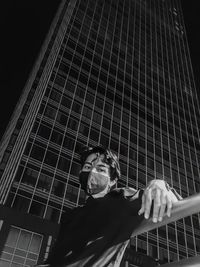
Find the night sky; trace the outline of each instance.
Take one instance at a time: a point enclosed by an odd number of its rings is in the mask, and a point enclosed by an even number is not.
[[[1,32],[0,82],[0,139],[3,134],[22,91],[23,88],[44,40],[51,22],[61,0],[31,0],[22,0],[18,1],[10,0],[0,4],[1,12],[0,20]],[[181,0],[184,14],[188,40],[197,88],[200,88],[200,67],[199,63],[200,57],[200,45],[199,30],[200,22],[198,4],[199,1],[190,0]]]

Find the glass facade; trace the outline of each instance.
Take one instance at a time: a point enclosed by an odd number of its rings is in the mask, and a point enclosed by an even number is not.
[[[0,167],[1,185],[0,199],[2,204],[20,211],[31,214],[50,221],[59,223],[62,214],[66,209],[84,204],[84,194],[79,185],[78,176],[80,168],[78,153],[83,145],[104,145],[114,150],[119,156],[122,175],[118,185],[139,188],[144,187],[148,181],[154,178],[164,179],[184,197],[200,191],[199,168],[200,156],[199,133],[199,104],[197,99],[182,13],[179,1],[151,0],[76,0],[62,2],[40,56],[1,144],[2,150]],[[168,262],[195,255],[200,252],[200,224],[199,215],[197,214],[139,236],[131,240],[131,245],[138,251],[158,259],[162,262]]]
[[[32,232],[22,229],[15,227],[11,227],[10,231],[8,236],[3,250],[0,257],[0,266],[4,267],[8,267],[12,266],[13,267],[17,267],[26,266],[24,267],[32,266],[37,263],[37,261],[42,241],[42,236]]]

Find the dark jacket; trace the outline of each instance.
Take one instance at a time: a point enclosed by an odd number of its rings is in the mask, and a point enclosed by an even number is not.
[[[141,203],[142,191],[137,191],[131,188],[123,188],[113,190],[103,197],[95,199],[91,197],[87,199],[86,204],[82,207],[75,208],[68,214],[64,215],[61,226],[58,238],[47,260],[43,266],[55,267],[74,266],[80,267],[85,266],[105,267],[103,266],[115,267],[119,266],[133,230],[143,219],[143,216],[139,216],[138,212],[141,207]]]

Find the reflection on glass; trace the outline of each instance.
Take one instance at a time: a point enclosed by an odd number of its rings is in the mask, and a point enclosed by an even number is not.
[[[37,263],[42,241],[42,235],[37,234],[23,229],[12,226],[11,227],[11,228],[6,241],[4,248],[0,257],[0,267],[6,267],[11,266],[20,267],[25,264],[29,266],[32,266]]]

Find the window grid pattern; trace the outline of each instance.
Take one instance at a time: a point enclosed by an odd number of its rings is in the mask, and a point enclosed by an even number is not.
[[[130,101],[126,107],[129,111],[127,120],[128,124],[127,144],[127,145],[125,149],[127,150],[127,156],[126,154],[127,159],[127,163],[126,176],[127,174],[126,182],[126,186],[129,186],[129,177],[133,176],[132,175],[132,170],[130,167],[130,159],[129,161],[130,155],[130,151],[127,147],[131,147],[131,126],[130,128],[131,122],[131,110],[132,96],[129,91],[129,95]],[[128,66],[126,62],[128,62],[128,52],[126,48],[125,58],[124,75],[125,78],[125,75],[128,71]],[[124,78],[123,87],[123,111],[125,108],[125,104],[124,106],[125,100],[125,91],[126,83]],[[128,20],[127,30],[126,35],[126,43],[128,43],[128,38],[130,30],[130,20]],[[127,5],[129,12],[128,16],[130,17],[131,15],[130,1]],[[122,122],[124,119],[123,112],[121,112],[121,130],[123,126]],[[132,51],[129,53],[133,53],[133,48]],[[122,141],[120,139],[120,145]],[[125,6],[122,7],[125,8]],[[135,29],[132,30],[135,31]],[[122,133],[121,136],[122,138]],[[123,32],[123,29],[122,30]]]
[[[84,200],[84,195],[79,185],[77,177],[80,166],[78,159],[78,153],[82,145],[107,145],[118,153],[121,165],[122,178],[119,182],[120,186],[144,187],[152,178],[164,178],[184,197],[199,191],[200,187],[199,176],[199,164],[200,156],[198,122],[199,108],[196,104],[194,83],[191,79],[191,66],[183,24],[181,10],[175,1],[124,1],[80,0],[74,2],[75,8],[50,77],[38,114],[19,167],[8,200],[8,205],[52,221],[59,222],[62,212],[67,208],[82,204]],[[200,252],[200,237],[199,214],[193,216],[134,238],[131,244],[138,250],[159,259],[164,262],[168,262],[195,255]]]
[[[14,266],[19,267],[25,267],[32,266],[36,264],[38,259],[41,246],[43,237],[40,235],[36,233],[25,230],[17,227],[11,226],[4,248],[1,254],[0,261],[0,266],[5,267],[10,267]]]
[[[178,45],[183,47],[184,52],[184,56],[179,58],[180,62],[181,62],[180,66],[183,74],[181,77],[183,76],[184,82],[189,84],[190,89],[191,88],[191,84],[193,82],[186,78],[189,74],[189,65],[191,69],[191,62],[186,63],[190,58],[190,57],[186,55],[187,51],[186,47],[185,47],[187,43],[185,43],[181,40],[180,39]],[[196,124],[197,129],[198,128],[197,119],[197,115],[194,111],[194,105],[197,104],[198,108],[199,106],[198,100],[197,103],[194,103],[194,98],[195,100],[199,99],[197,97],[195,89],[194,91],[194,95],[196,95],[196,97],[191,99],[190,94],[187,93],[186,96],[187,102],[187,106],[185,103],[186,110],[189,109],[192,111],[188,113],[190,120],[191,125],[192,123]],[[191,216],[190,221],[191,219],[191,225],[193,230],[193,234],[192,236],[194,244],[194,249],[197,255],[198,251],[197,241],[195,238],[195,232],[194,230],[195,226],[193,221],[193,217]],[[195,154],[196,162],[198,167],[196,172],[193,167],[191,169],[193,177],[200,174],[198,156],[195,150]],[[199,137],[199,132],[198,130],[195,134],[193,127],[191,127],[193,141],[195,144],[195,139],[194,137],[196,133]],[[193,184],[194,192],[198,192],[198,187],[196,187],[195,179],[192,180]],[[189,150],[190,163],[191,161],[192,163],[192,157],[191,150]],[[194,120],[193,122],[191,113],[195,114],[194,115]],[[200,215],[198,214],[197,214],[199,222],[200,220]],[[190,130],[187,124],[187,129],[189,133]],[[185,110],[185,117],[187,113]],[[193,77],[193,75],[190,76]],[[187,165],[186,168],[187,170]]]
[[[66,14],[66,8],[69,1],[63,1],[62,10],[58,11],[52,24],[52,31],[48,35],[46,39],[46,52],[42,51],[37,61],[40,62],[40,70],[37,65],[33,68],[33,72],[32,77],[28,80],[27,85],[20,100],[18,104],[18,109],[15,113],[13,119],[11,120],[10,127],[7,131],[8,136],[10,137],[11,145],[15,144],[14,148],[9,150],[9,142],[6,152],[5,150],[6,160],[1,167],[1,173],[0,202],[4,204],[8,196],[13,180],[13,178],[16,172],[16,168],[19,164],[24,148],[25,141],[28,137],[34,120],[37,109],[40,104],[40,101],[44,92],[43,84],[38,82],[41,76],[42,76],[41,80],[45,80],[48,79],[50,68],[57,53],[57,49],[59,45],[60,38],[57,38],[58,43],[54,42],[55,40],[55,31],[61,38],[62,32],[59,28],[59,25],[63,19],[64,12]],[[67,10],[68,11],[65,22],[65,24],[70,15],[70,7]],[[33,91],[37,92],[37,97],[33,97]],[[49,56],[49,51],[51,51],[51,56]],[[11,134],[11,128],[14,131]],[[4,144],[2,144],[3,149]]]
[[[172,170],[172,160],[171,155],[170,138],[168,132],[169,134],[169,128],[167,124],[167,138],[169,150],[169,161],[170,177],[169,177],[171,186],[174,186],[173,180],[172,177],[173,177]],[[165,52],[164,41],[166,38],[166,33],[164,37],[163,35],[161,38],[161,44],[162,62],[162,70],[164,85],[165,86],[165,82],[164,75],[165,77],[164,66],[164,60]],[[166,226],[166,237],[168,249],[167,250],[168,254],[168,258],[170,258],[170,243],[169,234],[170,228],[168,231],[168,226]],[[175,236],[174,234],[175,239],[175,243],[178,244],[177,229],[176,221],[173,226],[175,229]],[[178,245],[177,246],[177,253],[173,255],[176,256],[172,259],[175,260],[179,260],[180,258],[179,254]],[[166,90],[165,93],[165,106],[167,106],[166,99],[167,99],[166,94]],[[165,115],[168,121],[169,121],[167,110]],[[162,26],[160,23],[160,33],[163,31]],[[160,12],[161,17],[162,16],[162,12]],[[164,166],[164,164],[162,161],[162,166]],[[165,170],[163,167],[163,174]],[[161,143],[163,144],[163,139]],[[163,136],[163,135],[164,134],[160,135]],[[163,152],[163,147],[162,150]],[[161,245],[160,247],[162,247]]]
[[[173,68],[175,73],[177,70],[178,69],[178,73],[175,75],[180,79],[177,81],[181,83],[181,79],[185,79],[181,76],[185,76],[181,73],[181,65],[182,67],[181,63],[178,68],[177,67],[176,69],[173,64]],[[194,231],[194,229],[192,226],[192,232],[191,236],[193,237],[194,246],[193,248],[195,252],[195,254],[197,253],[196,248],[196,243]],[[185,242],[186,248],[191,248],[191,245],[187,244],[188,240],[191,240],[191,237],[187,237],[186,232],[187,231],[184,231],[185,237]],[[186,178],[186,183],[188,195],[192,193],[191,187],[190,189],[189,187],[189,182]],[[187,171],[185,162],[187,161],[183,160],[183,162],[185,173],[185,177],[187,177]],[[176,57],[175,55],[176,60],[180,60],[182,58],[178,57],[177,52],[178,50],[175,42],[175,46],[177,50],[175,51],[176,53]],[[182,143],[182,147],[183,155],[185,155],[183,145],[183,141]],[[183,224],[185,230],[186,229],[185,220],[183,220]],[[184,98],[182,91],[180,91],[180,93],[182,97],[183,100]],[[182,140],[181,131],[180,133],[180,137]],[[172,41],[174,36],[172,34]],[[180,183],[180,188],[181,186],[181,182],[179,179]],[[185,114],[185,108],[184,110],[184,116]],[[190,220],[190,218],[186,218],[189,220]],[[192,219],[191,222],[193,225]],[[184,121],[186,122],[186,118]],[[195,191],[193,188],[193,192]],[[186,253],[188,253],[187,251],[186,249]],[[178,112],[180,112],[179,109]],[[187,99],[187,94],[186,97]],[[171,46],[172,48],[172,45]],[[187,132],[186,133],[187,135]],[[187,255],[188,257],[188,254]]]
[[[110,135],[112,132],[112,127],[113,117],[114,107],[111,103],[111,110],[108,118],[107,119],[104,115],[107,111],[106,112],[108,105],[106,102],[106,98],[108,97],[103,97],[103,100],[101,105],[103,117],[102,115],[100,125],[100,130],[98,138],[98,143],[101,143],[101,136],[105,136],[105,133],[102,129],[107,128],[107,133],[106,135],[109,136],[108,141],[107,139],[108,144],[105,144],[110,147],[111,147],[110,140],[111,140]],[[101,72],[104,72],[104,69],[109,71],[111,67],[111,57],[112,53],[110,53],[107,64],[103,63],[103,57],[101,57],[99,66]],[[109,43],[108,38],[110,38],[109,33],[109,23],[107,23],[105,31],[105,35],[106,37],[103,44],[102,55],[106,52],[108,41]],[[105,1],[104,6],[104,10],[109,10],[108,14],[106,14],[106,17],[108,21],[112,21],[110,9],[111,11],[111,5],[107,6]],[[96,89],[95,96],[95,109],[97,110],[96,108],[100,99],[100,98]],[[106,86],[106,91],[109,91],[108,86],[108,76],[107,74],[105,88]],[[98,79],[98,83],[100,83],[101,82],[100,77],[100,73],[99,71]],[[118,143],[115,148],[116,153],[118,154]],[[101,15],[101,20],[106,18]],[[90,134],[92,133],[91,130],[92,129],[90,126]],[[111,44],[113,40],[113,36],[112,35],[112,39]],[[116,15],[115,17],[115,22],[116,20]],[[112,46],[111,50],[112,48],[113,50],[113,44]],[[114,87],[114,91],[116,91]],[[98,49],[94,49],[97,50],[98,52]],[[100,26],[99,29],[100,31]],[[89,138],[88,141],[89,143]]]
[[[166,236],[168,247],[168,258],[170,258],[170,251],[171,245],[170,247],[169,230],[167,225],[166,227]],[[162,67],[164,71],[164,62],[163,57],[164,59],[164,54],[163,52],[164,50],[162,46],[162,33],[161,36],[161,44],[162,61]],[[171,176],[172,178],[172,175],[170,163],[172,161],[169,161],[169,167],[168,165],[170,172],[170,178],[169,176],[170,181],[170,185],[171,183],[173,187],[173,183],[172,179],[170,179]],[[164,175],[164,177],[166,176],[167,178],[167,174],[165,172],[164,163],[162,159],[162,167],[163,165],[162,171]],[[174,233],[175,244],[179,243],[178,242],[177,237],[177,231],[174,231],[175,235]],[[179,260],[179,255],[178,248],[175,255],[175,257],[173,257],[173,261],[174,260],[178,258]],[[163,135],[161,130],[161,150],[163,151],[162,145],[163,143],[162,137]],[[162,242],[160,242],[159,251],[160,254],[160,249],[162,246]],[[160,25],[160,34],[162,31],[162,25]],[[174,223],[174,226],[176,230],[176,223]],[[164,72],[163,74],[163,82],[164,80]],[[159,67],[159,62],[158,64],[158,69]],[[170,152],[169,154],[169,159],[170,157]],[[158,59],[157,57],[157,61],[158,63]],[[159,94],[159,98],[160,100],[160,96]],[[160,105],[161,107],[161,103],[160,101]],[[162,239],[160,238],[159,238],[160,240]],[[161,110],[160,113],[161,115]],[[158,231],[159,233],[159,228]],[[162,118],[161,119],[162,121]]]

